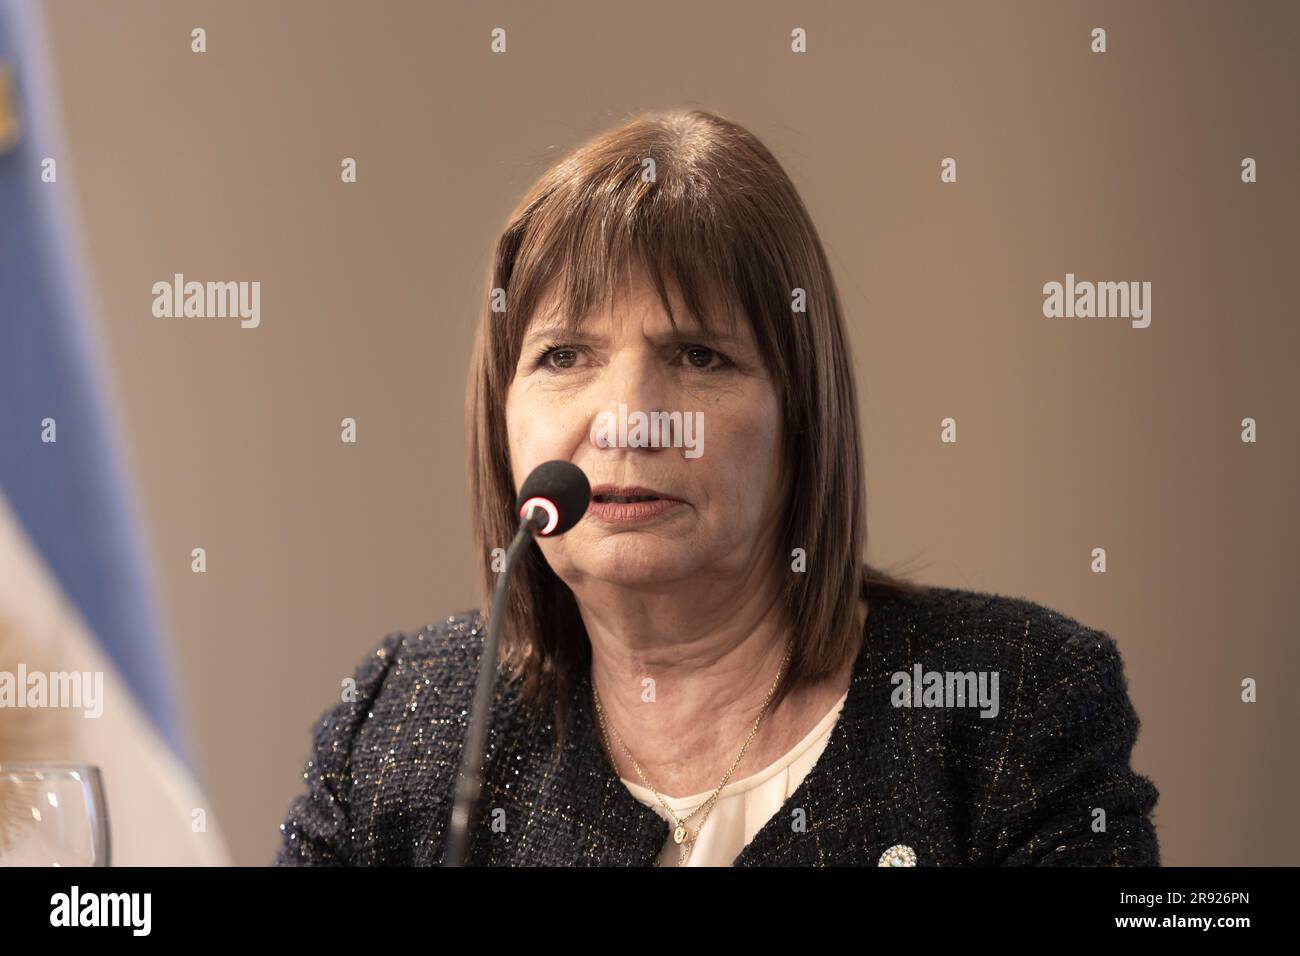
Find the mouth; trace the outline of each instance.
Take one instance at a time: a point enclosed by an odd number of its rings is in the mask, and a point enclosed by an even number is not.
[[[592,501],[601,504],[632,504],[659,501],[673,502],[682,500],[656,490],[639,486],[616,486],[604,484],[593,489]]]

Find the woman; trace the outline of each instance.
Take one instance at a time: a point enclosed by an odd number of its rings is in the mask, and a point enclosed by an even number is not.
[[[478,814],[471,824],[470,865],[751,865],[1158,864],[1153,785],[1128,767],[1138,726],[1115,645],[1107,635],[1026,600],[906,583],[865,564],[865,500],[852,363],[838,297],[816,230],[789,179],[768,150],[743,128],[706,112],[646,115],[589,143],[550,169],[517,208],[499,242],[474,357],[467,405],[471,501],[486,597],[518,522],[515,493],[532,468],[553,458],[573,462],[587,474],[594,494],[587,515],[566,535],[536,541],[512,578]],[[484,628],[485,608],[386,639],[357,669],[355,698],[331,708],[315,726],[315,753],[284,825],[278,864],[438,864],[442,859]],[[623,427],[638,416],[669,415],[674,427],[652,434]]]

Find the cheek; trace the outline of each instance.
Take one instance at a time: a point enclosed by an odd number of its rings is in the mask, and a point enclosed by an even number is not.
[[[774,492],[778,480],[780,457],[780,412],[774,395],[765,390],[729,405],[726,411],[717,408],[712,415],[705,415],[705,459],[715,455],[712,467],[707,470],[714,500],[731,501],[730,507],[757,518],[770,503],[768,499]]]
[[[505,419],[511,468],[516,488],[521,486],[531,471],[543,462],[557,456],[548,450],[548,419],[526,393],[508,396]]]
[[[781,415],[776,396],[769,391],[756,398],[753,407],[755,412],[744,424],[744,453],[746,457],[747,473],[744,477],[746,486],[755,492],[751,497],[754,511],[761,514],[778,504],[773,500],[779,493],[779,485],[781,458]]]
[[[776,467],[780,429],[780,412],[774,395],[766,389],[748,397],[747,401],[733,407],[727,421],[719,423],[725,428],[728,454],[743,465],[749,477],[756,478]]]
[[[505,414],[508,447],[513,475],[516,487],[519,487],[522,480],[521,470],[526,470],[526,449],[529,431],[526,418],[516,414],[519,402],[508,396]]]
[[[574,416],[565,414],[564,410],[538,396],[530,396],[527,389],[508,393],[505,415],[507,434],[513,473],[517,486],[525,479],[531,470],[546,461],[557,459],[570,460],[578,443],[584,438],[586,433]]]

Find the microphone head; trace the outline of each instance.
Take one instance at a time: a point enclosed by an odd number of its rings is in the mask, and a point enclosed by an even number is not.
[[[531,507],[539,507],[545,514],[546,519],[539,532],[539,536],[553,537],[567,532],[584,516],[591,499],[590,483],[582,470],[570,462],[562,460],[552,460],[539,465],[527,477],[517,499],[517,509],[521,519],[525,520]]]

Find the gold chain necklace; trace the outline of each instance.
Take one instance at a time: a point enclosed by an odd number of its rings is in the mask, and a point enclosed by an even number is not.
[[[592,689],[601,730],[606,746],[612,757],[613,749],[609,742],[609,734],[612,733],[632,764],[643,785],[652,791],[674,822],[673,840],[681,847],[677,866],[684,865],[704,823],[710,813],[719,795],[746,752],[759,727],[774,692],[780,681],[791,655],[793,647],[792,641],[787,648],[776,677],[763,702],[760,712],[748,737],[730,768],[707,800],[685,817],[680,818],[648,780],[630,751],[612,728],[607,728],[604,713],[593,678]],[[686,824],[701,810],[705,812],[698,825],[693,829]]]

